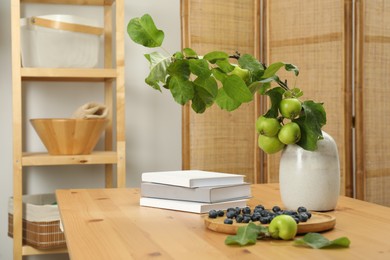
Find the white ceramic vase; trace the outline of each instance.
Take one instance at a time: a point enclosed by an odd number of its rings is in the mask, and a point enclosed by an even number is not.
[[[319,211],[326,211],[333,210],[336,206],[340,190],[340,166],[338,152],[336,144],[332,137],[326,133],[322,131],[324,139],[318,141],[318,149],[314,151],[307,151],[297,145],[289,145],[283,150],[280,162],[279,177],[281,198],[285,207],[292,210],[296,210],[299,206],[303,206],[310,210]]]

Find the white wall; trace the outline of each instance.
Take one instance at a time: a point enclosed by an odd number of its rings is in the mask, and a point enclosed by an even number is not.
[[[148,65],[142,54],[150,51],[130,41],[125,31],[126,69],[126,95],[127,187],[139,186],[140,174],[145,171],[181,169],[181,107],[174,102],[168,92],[160,93],[147,86],[143,81],[148,72]],[[0,201],[0,260],[12,259],[12,240],[7,235],[7,210],[8,199],[12,194],[12,102],[10,1],[0,1],[0,118],[1,125],[0,138],[0,174],[1,178]],[[26,90],[25,102],[26,128],[26,149],[33,151],[45,150],[43,146],[28,122],[28,118],[45,117],[67,117],[79,106],[86,102],[94,100],[102,101],[102,87],[85,83],[49,83],[29,83],[24,86]],[[63,188],[86,188],[102,187],[104,180],[103,170],[101,166],[65,166],[61,167],[34,167],[25,171],[24,178],[24,193],[30,194],[52,192],[56,189]],[[164,47],[172,53],[180,48],[180,23],[179,0],[156,1],[152,0],[141,1],[126,1],[125,12],[125,28],[130,18],[149,13],[155,20],[157,25],[166,32]],[[90,17],[101,17],[101,8],[66,7],[35,5],[28,5],[23,13],[27,16],[32,15],[56,13],[72,14]],[[27,259],[67,259],[67,255],[57,256],[31,256]]]

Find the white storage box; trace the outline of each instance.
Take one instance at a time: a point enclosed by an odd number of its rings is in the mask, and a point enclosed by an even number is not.
[[[21,18],[21,49],[22,67],[67,68],[90,68],[94,67],[98,64],[99,56],[100,39],[104,29],[98,26],[98,22],[80,17],[69,15],[45,15],[26,18]]]
[[[23,243],[39,249],[49,249],[65,247],[66,245],[65,237],[64,233],[61,229],[60,218],[58,207],[56,203],[56,199],[54,194],[38,194],[34,195],[24,195],[22,199],[23,201]],[[13,238],[13,198],[11,197],[8,204],[8,235]]]

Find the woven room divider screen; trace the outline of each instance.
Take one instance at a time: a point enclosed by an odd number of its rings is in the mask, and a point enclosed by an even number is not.
[[[184,169],[196,169],[245,174],[247,182],[255,183],[259,174],[259,150],[256,143],[255,123],[257,112],[256,102],[242,105],[238,110],[231,113],[221,110],[215,105],[203,114],[196,114],[189,106],[185,106],[183,112],[183,142],[182,155]],[[182,0],[181,4],[182,12],[183,47],[190,47],[197,51],[200,56],[208,52],[218,50],[233,54],[237,51],[243,54],[247,53],[258,56],[259,50],[259,1],[249,0],[234,1],[216,0],[199,0],[195,1],[189,0]]]
[[[356,156],[356,193],[358,198],[384,205],[390,206],[390,143],[388,122],[390,118],[390,108],[389,104],[390,90],[389,85],[390,79],[390,2],[385,0],[372,0],[368,1],[356,1],[357,20],[356,33],[356,92]]]
[[[350,177],[352,172],[352,103],[351,68],[352,64],[351,57],[352,51],[350,47],[351,41],[351,25],[352,1],[334,0],[323,1],[319,0],[288,0],[266,0],[267,23],[267,62],[284,61],[297,65],[301,70],[297,82],[290,77],[291,73],[282,74],[288,79],[292,87],[296,84],[304,93],[305,99],[310,99],[320,102],[324,102],[324,106],[327,113],[327,123],[323,130],[330,134],[335,140],[338,146],[341,172],[341,194],[347,194],[352,195],[352,181]],[[268,182],[278,182],[277,170],[279,166],[279,156],[268,156]]]
[[[333,136],[338,146],[341,170],[341,193],[350,196],[356,194],[358,198],[390,206],[390,162],[387,158],[390,145],[385,125],[390,114],[390,108],[385,101],[390,94],[390,89],[386,86],[390,76],[390,15],[390,3],[385,0],[366,1],[362,0],[250,0],[234,1],[212,0],[182,0],[183,47],[190,47],[202,54],[217,49],[232,53],[236,51],[253,54],[267,63],[282,61],[293,63],[300,68],[300,74],[296,83],[289,73],[281,74],[282,78],[288,78],[290,87],[295,85],[303,90],[305,98],[324,103],[328,120],[324,130]],[[246,174],[248,182],[278,182],[279,155],[265,156],[257,146],[257,137],[253,126],[257,116],[263,113],[269,105],[267,100],[257,97],[256,101],[246,105],[232,113],[224,112],[215,107],[201,115],[196,115],[187,105],[183,110],[183,169],[194,168]],[[353,52],[353,25],[356,33],[355,52]],[[355,101],[353,97],[353,82],[356,82]],[[356,20],[351,19],[355,11]],[[355,78],[351,75],[355,70]],[[355,143],[353,137],[355,131]]]

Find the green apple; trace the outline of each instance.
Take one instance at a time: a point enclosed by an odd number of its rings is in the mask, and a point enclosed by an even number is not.
[[[281,127],[280,123],[279,122],[276,118],[268,118],[264,116],[260,116],[256,121],[256,129],[259,134],[264,135],[270,137],[276,136],[278,133]]]
[[[287,145],[289,144],[293,144],[299,141],[301,137],[301,132],[300,128],[298,124],[294,122],[291,122],[286,124],[279,130],[278,137],[281,142]]]
[[[245,81],[247,81],[249,77],[249,70],[245,69],[243,69],[237,65],[235,64],[232,65],[235,67],[231,73],[232,74],[233,74],[238,76]]]
[[[284,148],[285,144],[281,143],[277,136],[271,137],[270,137],[263,135],[259,135],[258,140],[258,145],[262,150],[268,154],[272,154],[278,152]]]
[[[279,109],[282,116],[289,119],[293,119],[297,117],[300,113],[302,108],[302,105],[300,101],[296,98],[284,98],[286,99],[282,99],[279,105]]]
[[[296,235],[297,231],[297,224],[296,222],[291,216],[287,215],[278,215],[273,219],[269,225],[268,230],[273,239],[278,239],[289,240],[293,239]]]

